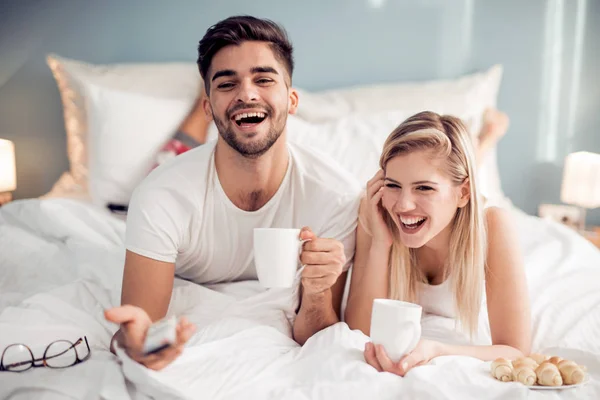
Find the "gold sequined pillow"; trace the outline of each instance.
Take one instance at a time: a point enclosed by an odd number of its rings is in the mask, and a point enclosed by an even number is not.
[[[109,91],[134,94],[149,98],[154,97],[162,99],[189,99],[191,104],[196,97],[201,80],[195,63],[143,63],[121,64],[91,64],[50,54],[47,58],[47,63],[56,81],[62,101],[67,144],[67,151],[70,169],[61,176],[52,189],[45,197],[73,197],[90,200],[89,179],[89,164],[90,146],[94,141],[90,140],[89,113],[87,105],[89,88],[93,87],[96,91],[105,88]],[[120,115],[110,117],[126,119],[133,113],[125,107],[119,110]]]

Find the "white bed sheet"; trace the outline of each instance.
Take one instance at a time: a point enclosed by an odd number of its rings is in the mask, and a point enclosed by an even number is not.
[[[37,356],[52,339],[76,339],[86,334],[92,348],[92,358],[77,366],[58,371],[40,368],[21,373],[0,373],[0,398],[134,398],[188,398],[211,399],[247,398],[350,399],[377,398],[484,398],[489,399],[522,398],[567,399],[600,399],[600,251],[567,228],[513,210],[524,254],[533,314],[533,349],[571,358],[587,366],[591,380],[584,387],[558,391],[534,391],[515,383],[500,383],[489,376],[489,363],[466,357],[440,357],[426,366],[414,369],[404,378],[376,371],[363,362],[362,349],[368,337],[340,323],[320,332],[301,347],[290,339],[290,322],[296,302],[295,292],[287,291],[263,291],[256,282],[243,282],[206,288],[177,279],[169,313],[188,316],[199,328],[183,354],[176,362],[160,372],[150,371],[131,361],[120,351],[120,358],[108,353],[108,344],[116,327],[104,320],[102,311],[119,303],[124,252],[123,244],[124,222],[102,210],[75,200],[50,199],[16,201],[0,209],[0,350],[11,343],[22,342],[31,346]],[[453,332],[451,321],[436,316],[423,319],[423,336],[461,343],[465,338]],[[480,342],[490,341],[484,312],[481,319]]]

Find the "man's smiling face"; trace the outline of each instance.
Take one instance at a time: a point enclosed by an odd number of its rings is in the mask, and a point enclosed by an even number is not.
[[[288,114],[295,113],[298,100],[296,91],[290,87],[290,78],[284,66],[276,57],[268,43],[255,41],[247,41],[237,45],[223,47],[213,58],[206,79],[210,81],[209,104],[205,102],[205,107],[209,107],[220,135],[228,145],[245,157],[256,158],[267,152],[279,138],[285,129]]]

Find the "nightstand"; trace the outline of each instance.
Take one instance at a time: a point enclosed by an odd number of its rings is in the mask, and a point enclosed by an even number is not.
[[[599,248],[600,248],[600,226],[595,226],[597,227],[587,227],[585,231],[584,233],[583,231],[583,236]]]

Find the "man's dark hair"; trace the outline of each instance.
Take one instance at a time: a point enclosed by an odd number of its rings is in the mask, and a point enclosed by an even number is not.
[[[270,43],[273,52],[275,56],[285,67],[289,75],[291,81],[294,65],[293,56],[293,47],[287,36],[285,29],[273,21],[266,19],[261,19],[250,16],[232,16],[215,24],[208,29],[199,43],[197,64],[201,75],[205,82],[205,86],[208,94],[209,88],[209,82],[207,82],[207,74],[214,56],[221,49],[229,45],[239,45],[243,42],[248,41],[261,41]]]

